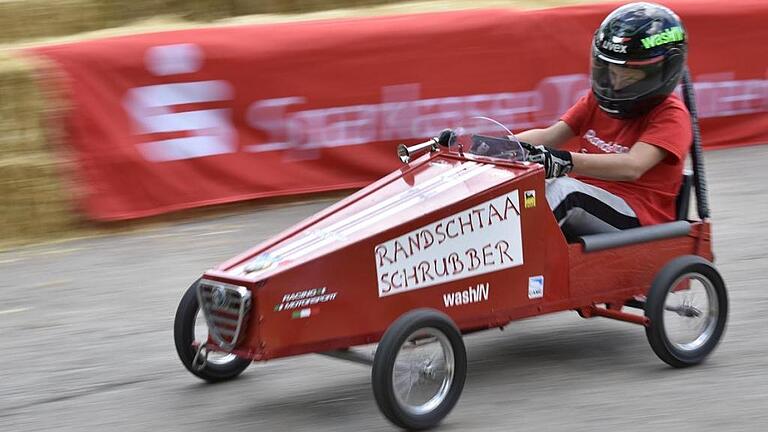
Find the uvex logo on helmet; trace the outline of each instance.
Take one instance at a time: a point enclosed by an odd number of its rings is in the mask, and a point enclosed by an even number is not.
[[[611,51],[617,53],[622,53],[626,55],[628,46],[624,44],[632,39],[628,37],[621,37],[613,36],[610,41],[608,40],[603,40],[601,47],[605,50]],[[604,35],[601,31],[600,39],[604,39]]]
[[[603,41],[602,45],[601,45],[603,49],[614,52],[619,53],[627,53],[627,50],[628,46],[623,44],[613,43],[606,40],[607,41]]]
[[[680,26],[677,26],[666,29],[658,34],[641,39],[644,48],[647,49],[673,42],[683,41],[685,38],[684,32]]]

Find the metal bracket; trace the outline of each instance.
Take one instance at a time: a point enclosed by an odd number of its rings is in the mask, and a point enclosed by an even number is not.
[[[650,325],[650,321],[648,317],[628,313],[619,311],[621,310],[600,308],[592,304],[591,306],[579,308],[577,311],[583,318],[590,318],[595,316],[599,316],[627,322],[642,325],[646,327]]]
[[[325,356],[370,366],[373,365],[373,355],[367,355],[363,353],[356,351],[348,349],[343,349],[345,350],[340,350],[323,352],[318,354]]]
[[[195,356],[192,361],[192,366],[196,371],[200,371],[204,369],[207,364],[207,359],[209,352],[207,348],[207,343],[203,343],[198,346]],[[202,353],[202,358],[200,357]]]

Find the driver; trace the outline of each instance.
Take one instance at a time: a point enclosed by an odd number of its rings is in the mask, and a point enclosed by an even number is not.
[[[680,80],[686,63],[687,39],[684,27],[676,14],[664,6],[643,2],[624,5],[608,15],[594,34],[592,45],[591,92],[581,98],[554,124],[544,129],[527,130],[516,135],[520,140],[531,144],[529,160],[544,164],[547,179],[546,197],[561,227],[573,236],[624,229],[674,220],[676,215],[675,201],[681,184],[684,161],[692,141],[692,128],[689,114],[683,102],[672,92]]]

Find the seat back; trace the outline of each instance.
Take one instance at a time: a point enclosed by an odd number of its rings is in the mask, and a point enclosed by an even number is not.
[[[693,182],[693,172],[685,169],[683,176],[679,192],[676,201],[676,220],[687,220],[689,211],[691,189]]]

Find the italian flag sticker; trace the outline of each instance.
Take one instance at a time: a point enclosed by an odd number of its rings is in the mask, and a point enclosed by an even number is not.
[[[298,311],[296,311],[292,312],[292,319],[296,319],[307,318],[314,315],[317,315],[319,309],[315,308],[305,308]]]

